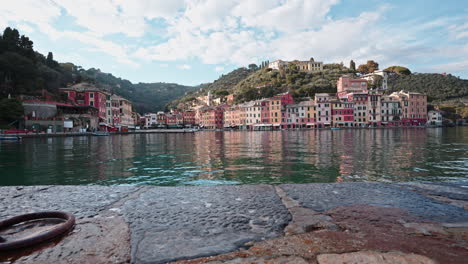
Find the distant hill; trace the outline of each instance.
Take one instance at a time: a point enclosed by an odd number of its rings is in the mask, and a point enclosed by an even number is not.
[[[84,81],[92,83],[111,91],[128,99],[133,102],[135,110],[140,113],[153,112],[164,110],[165,105],[189,92],[200,88],[168,83],[144,83],[134,84],[127,80],[116,77],[109,73],[101,72],[99,69],[91,68],[87,70],[72,63],[59,63],[54,60],[52,52],[45,56],[33,50],[33,41],[24,35],[20,36],[18,30],[7,27],[0,37],[0,99],[5,98],[9,95],[13,97],[21,95],[40,97],[45,90],[57,100],[62,100],[58,88]]]
[[[148,112],[155,112],[165,110],[165,106],[172,101],[185,95],[189,92],[196,90],[198,87],[180,85],[173,83],[140,83],[134,84],[127,80],[116,77],[108,73],[104,73],[97,69],[92,68],[81,73],[83,79],[90,80],[102,87],[106,88],[117,94],[126,98],[133,102],[134,109],[141,114]]]
[[[439,74],[417,73],[415,74],[390,76],[388,82],[390,92],[404,90],[422,93],[428,95],[428,102],[439,102],[456,99],[468,98],[468,80],[461,79],[449,74],[445,75]]]
[[[245,68],[240,68],[222,76],[211,84],[174,101],[169,105],[172,107],[186,107],[185,103],[193,101],[197,96],[206,95],[210,90],[216,98],[216,91],[225,90],[232,94],[236,94],[236,103],[265,98],[284,92],[291,92],[295,98],[308,97],[312,97],[317,93],[336,93],[336,81],[343,75],[349,75],[353,77],[358,78],[357,72],[340,64],[324,64],[324,71],[309,73],[299,71],[294,65],[289,65],[285,70],[274,70],[267,68],[252,70]],[[428,101],[436,104],[443,102],[451,101],[468,98],[468,80],[461,79],[451,75],[412,73],[408,68],[400,66],[394,66],[387,68],[397,74],[390,76],[388,81],[389,87],[388,93],[403,90],[423,93],[428,95]]]
[[[356,75],[354,71],[340,64],[325,64],[323,72],[309,73],[302,72],[292,65],[288,68],[280,71],[267,68],[260,69],[255,67],[249,68],[240,68],[222,76],[217,80],[196,92],[189,93],[188,95],[172,102],[169,107],[174,107],[185,108],[185,103],[195,99],[198,96],[206,95],[210,90],[216,98],[216,91],[226,90],[231,94],[235,94],[237,103],[268,97],[284,92],[289,91],[296,97],[312,96],[316,93],[327,92],[336,92],[336,82],[340,76],[347,74]]]
[[[292,93],[294,97],[298,97],[313,96],[317,93],[332,93],[336,92],[336,82],[343,74],[355,75],[354,71],[340,64],[324,64],[324,71],[309,73],[299,71],[295,65],[289,65],[289,67],[283,70],[274,70],[267,68],[258,71],[241,81],[234,87],[234,91],[237,101],[241,102],[268,97],[279,93],[288,91]]]
[[[184,96],[175,100],[168,104],[166,108],[184,108],[184,103],[194,100],[196,97],[203,96],[207,95],[210,90],[212,94],[216,94],[222,91],[226,91],[231,94],[235,86],[240,82],[258,70],[255,66],[249,69],[242,67],[227,73],[229,74],[222,75],[216,80],[212,83],[204,84],[200,86],[196,90],[189,92]]]

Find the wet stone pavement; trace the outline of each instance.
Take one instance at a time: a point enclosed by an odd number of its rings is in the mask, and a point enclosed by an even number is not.
[[[97,186],[56,186],[0,187],[0,220],[20,214],[48,210],[60,210],[72,213],[77,217],[75,228],[62,238],[39,245],[33,248],[12,252],[0,252],[0,263],[229,263],[445,263],[464,263],[468,257],[468,182],[435,184],[415,183],[383,184],[379,183],[347,183],[325,184],[220,186],[201,187]],[[7,238],[10,230],[0,230],[0,236]]]

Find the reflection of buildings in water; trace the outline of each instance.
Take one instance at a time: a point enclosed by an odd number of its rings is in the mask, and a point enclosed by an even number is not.
[[[333,166],[333,147],[334,149],[333,143],[334,145],[333,138],[333,131],[329,130],[319,130],[317,134],[316,145],[316,153],[318,153],[318,157],[316,163],[316,167],[319,168],[328,168]]]
[[[422,148],[425,144],[426,138],[425,132],[418,129],[381,129],[365,130],[360,133],[365,133],[365,140],[360,144],[363,149],[361,157],[368,157],[359,161],[360,165],[357,169],[356,175],[374,180],[384,177],[390,177],[394,179],[397,177],[405,177],[414,176],[414,172],[407,170],[401,170],[412,167],[424,158],[426,154]],[[419,131],[423,133],[414,133]]]
[[[132,158],[135,156],[135,135],[113,135],[106,137],[91,137],[89,141],[91,151],[96,155],[96,172],[95,174],[99,180],[104,180],[117,175],[123,177],[127,177],[132,176],[132,173],[128,170],[134,166]]]
[[[196,157],[196,162],[198,167],[202,170],[208,172],[212,172],[220,170],[224,171],[225,163],[225,153],[224,132],[220,131],[205,131],[201,132],[196,132],[194,139],[194,150]],[[219,173],[200,173],[197,178],[204,179],[214,179],[219,177]]]
[[[354,166],[355,164],[355,159],[357,158],[356,154],[355,139],[355,133],[354,135],[355,130],[346,130],[342,131],[338,131],[342,133],[336,133],[334,140],[335,140],[337,147],[342,149],[336,150],[340,155],[337,155],[339,164],[339,171],[340,175],[345,176],[353,174],[355,170]],[[337,178],[337,181],[344,179],[340,177],[341,179]]]

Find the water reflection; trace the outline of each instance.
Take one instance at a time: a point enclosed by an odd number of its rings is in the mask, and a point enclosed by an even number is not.
[[[418,129],[326,130],[255,132],[202,132],[191,134],[167,134],[121,135],[106,137],[79,137],[38,139],[25,139],[21,142],[0,142],[0,185],[81,184],[139,184],[162,185],[196,185],[227,184],[332,182],[339,181],[438,181],[468,179],[468,128],[430,129]]]

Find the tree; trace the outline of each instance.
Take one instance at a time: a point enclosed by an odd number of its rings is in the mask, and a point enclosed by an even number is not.
[[[250,64],[249,63],[248,68],[250,71],[255,71],[259,69],[257,65],[255,64]]]
[[[229,94],[230,93],[226,90],[217,90],[214,92],[215,96],[222,97],[228,96]]]
[[[352,59],[350,62],[350,69],[354,71],[356,71],[356,65],[354,61]]]
[[[370,82],[369,83],[369,87],[372,89],[377,89],[382,87],[383,79],[383,77],[379,75],[373,75],[373,76]]]
[[[368,60],[370,61],[367,61],[367,65],[368,67],[369,73],[371,73],[379,69],[379,64],[376,62],[372,60]]]
[[[17,29],[13,29],[9,27],[7,27],[4,31],[2,38],[3,39],[5,51],[17,51],[20,38],[19,33]]]
[[[48,54],[46,60],[46,65],[50,67],[54,66],[53,65],[54,60],[53,59],[53,54],[52,52],[48,52]]]
[[[13,99],[9,99],[5,98],[1,100],[0,101],[0,124],[7,125],[18,119],[24,114],[24,110],[22,104],[19,100]]]
[[[357,71],[363,74],[373,73],[375,71],[379,69],[379,64],[376,62],[372,60],[368,60],[366,64],[359,65],[359,66]]]
[[[400,75],[410,75],[411,73],[411,72],[408,68],[401,66],[392,66],[387,68],[384,70],[396,73]]]
[[[360,64],[357,70],[359,72],[363,74],[367,74],[369,73],[369,69],[367,65],[366,64],[362,64],[361,66]]]

